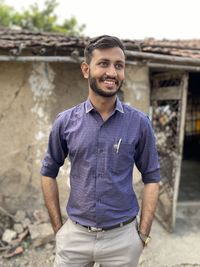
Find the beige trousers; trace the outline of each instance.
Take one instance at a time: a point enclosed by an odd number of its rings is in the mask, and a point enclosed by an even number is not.
[[[131,223],[124,226],[103,232],[90,232],[85,228],[75,223],[68,219],[67,221],[56,234],[56,256],[55,260],[54,267],[92,267],[96,263],[100,264],[101,267],[136,267],[143,249],[143,245],[140,239],[137,231],[136,220]]]

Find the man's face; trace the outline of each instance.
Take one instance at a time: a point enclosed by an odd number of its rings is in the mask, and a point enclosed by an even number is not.
[[[91,90],[98,95],[105,97],[111,97],[115,95],[119,90],[123,84],[125,67],[125,57],[123,52],[118,46],[113,48],[103,49],[95,49],[93,52],[91,61],[89,65],[89,72],[88,77],[90,89]]]

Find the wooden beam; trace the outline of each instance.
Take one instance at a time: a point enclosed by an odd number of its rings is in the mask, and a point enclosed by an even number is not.
[[[173,64],[155,63],[147,63],[147,67],[148,66],[155,69],[172,70],[181,70],[195,72],[200,72],[200,66],[196,66],[182,65]]]
[[[154,63],[146,61],[147,62],[140,62],[139,60],[137,61],[131,61],[130,60],[126,61],[127,66],[128,65],[139,66],[147,66],[153,69],[171,70],[175,70],[179,71],[180,70],[194,72],[200,72],[200,66],[181,65],[174,64],[160,63]]]
[[[178,203],[177,201],[177,206],[180,207],[200,207],[200,201],[179,201]]]
[[[62,62],[77,63],[81,63],[83,60],[83,58],[79,57],[78,58],[74,58],[69,56],[15,56],[0,56],[0,62],[3,61],[9,61],[26,62]]]
[[[144,59],[151,60],[149,59],[156,61],[162,61],[172,63],[180,64],[185,65],[189,64],[193,65],[197,65],[200,66],[200,59],[198,58],[194,58],[182,57],[165,55],[142,52],[139,52],[126,50],[125,53],[127,57],[131,57],[135,58]]]
[[[171,86],[169,87],[164,87],[153,89],[151,93],[151,100],[177,100],[181,99],[181,91],[179,86]]]

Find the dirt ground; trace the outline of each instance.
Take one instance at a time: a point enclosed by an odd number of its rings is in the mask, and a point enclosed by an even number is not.
[[[193,207],[178,207],[177,212],[177,220],[175,229],[173,233],[169,233],[164,230],[157,221],[154,221],[151,234],[152,236],[152,241],[149,247],[145,249],[141,258],[139,266],[142,267],[195,267],[200,267],[200,211],[199,206]]]
[[[176,227],[174,233],[169,233],[156,221],[154,221],[151,234],[152,238],[151,242],[148,248],[145,248],[140,259],[139,267],[200,267],[200,212],[199,205],[195,207],[178,207]],[[49,267],[53,266],[53,262],[55,254],[55,243],[53,242],[36,249],[30,248],[32,247],[27,248],[23,254],[7,260],[0,257],[0,267]]]

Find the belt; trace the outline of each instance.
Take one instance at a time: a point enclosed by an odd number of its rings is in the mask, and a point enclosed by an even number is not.
[[[126,221],[119,224],[113,225],[114,226],[105,227],[101,228],[95,227],[90,226],[82,225],[77,222],[75,223],[80,225],[83,227],[84,227],[88,229],[88,232],[102,232],[110,230],[117,228],[122,227],[134,221],[136,217],[134,217]]]

